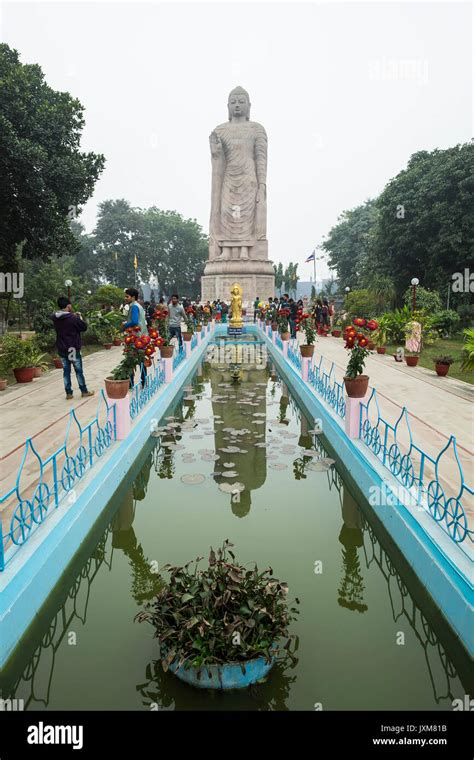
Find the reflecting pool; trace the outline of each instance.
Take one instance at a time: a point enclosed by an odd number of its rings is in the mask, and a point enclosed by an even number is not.
[[[240,354],[228,365],[211,346],[206,361],[161,420],[157,420],[148,444],[114,497],[5,670],[2,682],[2,695],[24,700],[25,709],[293,710],[452,709],[452,700],[470,692],[464,653],[396,551],[374,522],[369,506],[356,500],[357,489],[323,437],[312,432],[313,427],[269,362],[242,363]],[[231,539],[238,562],[256,561],[261,570],[270,565],[276,577],[288,583],[290,598],[300,598],[300,616],[291,629],[300,636],[296,665],[283,669],[276,665],[267,682],[240,693],[213,693],[194,689],[161,670],[152,627],[132,622],[145,601],[151,599],[163,582],[158,570],[166,564],[180,565],[221,545],[225,538]]]

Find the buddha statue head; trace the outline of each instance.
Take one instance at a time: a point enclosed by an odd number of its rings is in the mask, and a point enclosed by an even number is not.
[[[249,120],[250,116],[250,107],[251,105],[249,96],[246,90],[239,86],[231,91],[228,98],[228,116],[230,121],[235,117],[245,116],[246,120]]]

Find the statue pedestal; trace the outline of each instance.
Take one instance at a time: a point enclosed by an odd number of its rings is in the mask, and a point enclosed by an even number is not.
[[[220,299],[228,302],[232,284],[237,281],[242,288],[243,294],[244,307],[253,308],[253,303],[258,296],[260,300],[265,301],[274,294],[274,274],[272,264],[267,260],[261,259],[245,260],[224,260],[217,258],[207,262],[201,281],[201,297],[203,301]]]

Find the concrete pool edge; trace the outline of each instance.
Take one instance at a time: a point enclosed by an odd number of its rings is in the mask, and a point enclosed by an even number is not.
[[[392,539],[470,655],[474,657],[474,634],[473,627],[474,595],[472,586],[437,547],[402,503],[398,502],[393,506],[369,507]],[[321,418],[325,436],[368,500],[369,489],[374,486],[381,487],[383,483],[382,476],[345,433],[335,416],[318,398],[293,365],[288,362],[269,337],[255,327],[255,333],[264,340],[271,358],[289,387],[296,395],[301,404],[316,418]]]
[[[41,526],[35,533],[35,538],[21,563],[10,564],[0,576],[0,670],[14,653],[15,648],[54,588],[102,512],[142,450],[150,434],[150,421],[163,415],[202,360],[213,335],[210,331],[192,353],[190,357],[179,365],[174,374],[173,381],[164,387],[156,398],[147,405],[134,424],[128,437],[116,445],[99,468],[90,472],[90,478],[72,507],[63,514],[57,513],[52,516],[52,523]],[[23,549],[28,549],[29,541]]]

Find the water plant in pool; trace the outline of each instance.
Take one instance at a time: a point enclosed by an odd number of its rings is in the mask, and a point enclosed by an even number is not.
[[[298,644],[297,636],[288,632],[291,622],[295,620],[299,611],[297,607],[290,606],[287,598],[288,586],[274,577],[272,567],[260,572],[255,562],[252,568],[239,564],[230,548],[234,546],[227,538],[216,552],[211,548],[207,568],[203,570],[197,569],[202,556],[180,567],[166,566],[162,569],[170,573],[169,581],[152,601],[135,618],[138,622],[149,621],[155,628],[155,636],[159,639],[161,662],[164,671],[197,668],[210,678],[212,666],[239,665],[243,675],[250,661],[261,658],[270,666],[277,657],[284,662],[289,658],[293,661]],[[280,641],[285,638],[286,642],[281,646]]]

